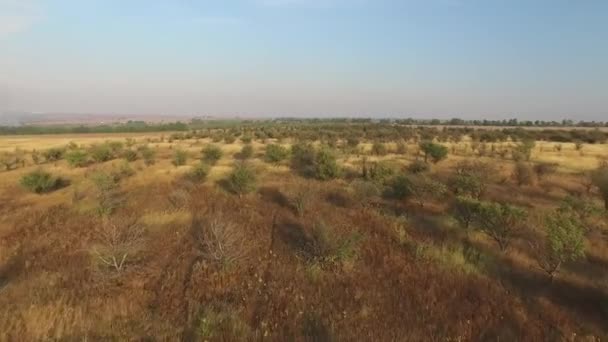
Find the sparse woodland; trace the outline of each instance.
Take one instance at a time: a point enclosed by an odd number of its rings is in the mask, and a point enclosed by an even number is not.
[[[199,122],[163,126],[163,132],[107,133],[0,136],[0,341],[74,340],[245,341],[602,341],[608,339],[608,132],[602,129],[411,126],[404,123],[328,120],[288,121]]]

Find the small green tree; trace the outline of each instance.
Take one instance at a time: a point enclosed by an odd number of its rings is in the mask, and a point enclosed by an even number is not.
[[[211,167],[207,164],[203,162],[201,162],[193,168],[189,175],[192,180],[199,182],[204,182],[206,179],[210,171]]]
[[[535,141],[531,139],[526,139],[522,141],[522,143],[518,145],[513,153],[514,158],[515,160],[519,160],[523,159],[527,161],[529,161],[531,157],[531,154],[535,146]]]
[[[36,170],[28,173],[21,178],[20,183],[24,188],[30,191],[38,194],[47,193],[52,191],[56,189],[60,186],[62,182],[60,178],[56,177],[49,173],[40,169]]]
[[[420,144],[420,148],[424,154],[424,161],[427,162],[429,155],[434,163],[437,163],[442,160],[446,158],[448,154],[448,148],[442,145],[431,142],[424,142]]]
[[[155,162],[155,152],[153,149],[146,145],[147,146],[143,146],[139,149],[140,151],[145,164],[147,166],[153,165]]]
[[[600,167],[591,174],[591,179],[593,184],[597,187],[602,198],[604,202],[604,206],[606,211],[608,211],[608,167]]]
[[[574,261],[584,257],[584,231],[579,222],[569,211],[559,211],[556,213],[547,214],[544,216],[543,225],[546,233],[545,242],[534,246],[536,259],[540,268],[553,280],[556,273],[558,273],[562,264],[570,261]]]
[[[265,161],[271,163],[279,163],[288,157],[289,151],[284,147],[280,145],[276,144],[270,144],[266,146],[265,157]]]
[[[88,155],[86,151],[80,150],[72,150],[68,152],[67,152],[65,156],[65,158],[69,165],[73,167],[83,167],[87,165],[88,161]]]
[[[101,171],[98,171],[92,175],[91,179],[96,187],[97,189],[97,196],[98,204],[97,211],[99,215],[104,216],[111,214],[114,210],[120,206],[121,200],[118,195],[118,188],[119,176],[116,174],[112,174]]]
[[[248,144],[244,146],[243,147],[236,157],[240,159],[245,160],[249,159],[253,157],[254,151],[253,146],[250,144]]]
[[[174,152],[172,163],[175,167],[180,166],[187,164],[188,155],[186,151],[180,149],[176,149]]]
[[[230,189],[240,197],[245,194],[252,192],[256,189],[256,175],[254,171],[251,167],[244,163],[240,163],[235,166],[233,171],[230,175],[228,179],[228,184]]]
[[[525,162],[521,161],[516,163],[513,172],[513,176],[519,186],[530,185],[534,184],[535,176],[533,168],[529,164]]]
[[[523,228],[523,224],[527,214],[525,210],[508,204],[497,203],[493,202],[480,202],[478,213],[475,218],[476,227],[486,234],[497,243],[501,251],[505,252],[512,240],[519,232]]]
[[[207,145],[202,151],[204,161],[212,165],[216,164],[222,157],[223,155],[222,149],[215,145]]]
[[[431,178],[425,175],[420,175],[412,178],[412,195],[421,208],[423,207],[425,202],[429,200],[436,199],[440,198],[445,195],[447,191],[447,187],[442,183]]]
[[[94,161],[99,163],[108,161],[114,158],[113,151],[111,147],[108,143],[104,143],[104,144],[95,145],[91,146],[90,151],[91,156]]]
[[[415,160],[409,165],[408,165],[407,169],[410,173],[414,174],[418,174],[426,172],[430,170],[430,165],[426,162],[419,160]]]
[[[385,144],[377,141],[373,143],[372,148],[371,150],[372,154],[379,156],[383,156],[387,154],[388,152]]]
[[[340,169],[337,162],[337,159],[333,151],[326,147],[322,147],[316,154],[314,163],[315,173],[315,177],[321,180],[327,180],[337,178],[340,176]]]
[[[65,151],[63,148],[51,148],[49,149],[44,151],[43,153],[44,159],[45,157],[46,162],[54,162],[62,159]]]
[[[393,178],[390,185],[391,191],[392,196],[398,199],[403,200],[407,199],[413,195],[413,189],[412,191],[413,186],[412,182],[408,176],[402,175],[398,175]]]
[[[476,217],[479,213],[480,207],[480,203],[477,199],[467,196],[457,196],[453,203],[452,208],[453,215],[463,228],[467,230],[470,228]]]
[[[293,145],[291,149],[291,168],[297,171],[301,174],[305,176],[314,176],[315,172],[315,166],[316,152],[314,147],[310,144],[300,142]]]
[[[138,156],[136,151],[131,149],[126,149],[123,153],[123,158],[129,162],[132,162],[137,160]]]
[[[455,168],[455,173],[450,178],[449,182],[450,186],[456,195],[463,196],[470,196],[477,199],[481,198],[491,180],[492,175],[495,173],[493,167],[486,163],[475,161],[471,161],[465,160],[457,164]]]

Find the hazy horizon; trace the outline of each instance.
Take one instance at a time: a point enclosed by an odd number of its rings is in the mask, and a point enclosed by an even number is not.
[[[378,0],[236,0],[219,2],[183,0],[172,1],[60,0],[0,0],[0,114],[7,111],[62,113],[105,113],[119,115],[176,115],[332,117],[390,117],[487,119],[556,120],[606,120],[608,116],[608,1],[586,1]]]

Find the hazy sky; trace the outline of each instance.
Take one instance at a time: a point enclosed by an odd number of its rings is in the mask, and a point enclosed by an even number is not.
[[[608,120],[608,0],[175,0],[0,0],[0,110],[113,113],[337,116],[342,115],[489,118],[517,117],[534,119],[561,118]]]

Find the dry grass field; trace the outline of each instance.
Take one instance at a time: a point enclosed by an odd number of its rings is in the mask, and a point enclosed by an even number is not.
[[[329,150],[325,139],[310,140],[311,165],[304,165],[309,152],[298,152],[301,144],[293,137],[241,139],[240,133],[228,142],[209,136],[174,137],[166,133],[0,136],[0,152],[15,162],[0,173],[0,340],[38,341],[43,340],[357,341],[599,341],[608,339],[608,222],[601,191],[589,178],[608,158],[607,143],[583,144],[536,141],[529,150],[529,157],[516,162],[515,151],[522,142],[478,143],[469,138],[435,143],[447,147],[447,156],[426,164],[422,146],[417,139],[378,141],[365,138],[347,143],[346,136],[338,137]],[[471,174],[459,174],[484,188],[473,198],[489,205],[499,203],[523,210],[525,218],[514,215],[490,227],[487,217],[465,229],[455,208],[464,190],[454,185],[464,161],[477,163]],[[23,180],[38,170],[62,179],[38,193]],[[577,226],[555,223],[563,234],[544,228],[548,218],[567,215]],[[222,156],[216,160],[201,152],[211,145],[219,147]],[[537,246],[550,246],[555,235],[561,244],[551,253]],[[547,260],[559,267],[550,277],[543,266]],[[44,151],[61,148],[61,156],[50,160]],[[267,151],[276,144],[285,147],[274,156]],[[242,156],[243,146],[252,146],[252,156]],[[75,165],[76,152],[83,152],[83,163]],[[495,234],[509,243],[502,251]],[[429,169],[413,171],[418,163]]]

